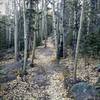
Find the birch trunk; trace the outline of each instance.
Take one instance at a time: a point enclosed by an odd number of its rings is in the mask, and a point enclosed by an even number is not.
[[[45,26],[45,49],[47,46],[47,1],[45,0],[44,13],[44,15],[45,19],[44,17],[45,21],[44,20],[45,24],[44,22]]]
[[[41,41],[41,45],[43,40],[42,28],[42,13],[40,16],[41,21],[40,19],[40,30],[39,30]]]
[[[32,57],[32,62],[31,63],[33,67],[35,55],[36,41],[36,32],[34,32],[34,37],[33,44]]]
[[[61,8],[62,10],[61,11],[62,19],[62,23],[61,27],[62,25],[61,32],[63,35],[63,56],[65,59],[65,49],[66,51],[65,42],[65,38],[64,27],[63,28],[64,24],[63,25],[64,19],[63,21],[64,17],[64,0],[62,0],[61,4]]]
[[[42,28],[41,39],[41,43],[43,41],[44,35],[44,0],[42,0]]]
[[[58,56],[58,37],[56,29],[56,22],[55,9],[55,0],[53,0],[53,32],[55,40],[55,44],[56,52],[56,57],[57,63],[59,61]]]
[[[38,31],[35,31],[34,34],[33,46],[32,55],[32,60],[31,64],[33,67],[35,55],[36,43],[36,35]],[[38,22],[37,24],[38,20],[38,14],[36,14],[35,17],[35,27],[36,29]],[[37,8],[36,8],[38,11],[38,5],[37,3]]]
[[[27,56],[27,37],[26,24],[26,20],[25,11],[26,13],[25,6],[25,0],[23,0],[23,13],[24,25],[24,60],[23,71],[27,70],[26,69]]]
[[[100,0],[97,0],[97,9],[100,10]]]
[[[57,51],[57,40],[56,27],[56,23],[55,10],[55,0],[53,0],[53,30],[55,41],[55,45]]]
[[[73,2],[75,2],[74,15],[74,24],[73,37],[73,41],[72,45],[73,51],[72,50],[73,61],[75,58],[75,52],[77,39],[77,32],[78,34],[77,25],[77,6],[78,0],[74,0]]]
[[[91,23],[90,17],[91,13],[90,15],[91,9],[91,0],[89,0],[89,10],[88,17],[88,21],[87,32],[88,36],[90,32],[90,21]]]
[[[17,9],[16,0],[14,0],[14,7],[15,19],[15,27],[14,36],[14,40],[15,52],[15,61],[19,60],[18,59],[18,20]]]
[[[11,45],[11,25],[10,25],[10,27],[9,27],[9,49]],[[11,23],[10,23],[11,24]]]
[[[6,46],[8,49],[8,45],[9,33],[8,29],[9,29],[8,25],[6,25]],[[7,20],[8,20],[8,19],[7,18]]]
[[[56,55],[57,63],[59,63],[59,59],[60,59],[59,55],[59,51],[60,47],[59,49],[60,39],[60,33],[59,28],[60,30],[59,23],[60,25],[59,21],[59,17],[57,15],[57,23],[56,28],[57,38],[56,42],[57,40],[57,46]],[[57,8],[58,10],[60,6],[58,2]]]
[[[82,29],[83,20],[84,10],[84,0],[83,1],[81,13],[80,20],[80,25],[79,29],[78,34],[77,42],[75,55],[74,68],[74,79],[76,82],[77,76],[77,63],[78,59],[79,47],[81,35]]]

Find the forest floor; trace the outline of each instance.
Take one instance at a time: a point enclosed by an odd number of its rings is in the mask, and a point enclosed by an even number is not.
[[[36,49],[36,58],[34,62],[35,62],[35,66],[32,68],[28,67],[30,68],[27,69],[28,75],[23,77],[24,82],[19,76],[16,77],[18,78],[14,80],[6,83],[3,85],[6,87],[3,92],[3,99],[0,100],[73,100],[70,98],[68,98],[67,94],[67,90],[65,84],[65,79],[73,76],[73,62],[70,57],[66,59],[62,59],[58,66],[55,62],[55,51],[53,43],[51,38],[49,38],[47,42],[47,48],[44,48],[44,46],[41,46]],[[78,69],[78,77],[84,80],[89,81],[90,84],[92,84],[96,83],[98,77],[96,76],[96,72],[92,69],[96,66],[95,65],[94,63],[88,66],[84,67],[83,59],[82,61],[81,59],[78,65],[79,66]]]

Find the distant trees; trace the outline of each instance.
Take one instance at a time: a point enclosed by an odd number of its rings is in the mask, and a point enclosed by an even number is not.
[[[97,22],[100,20],[100,17],[97,17],[98,14],[97,13],[100,13],[100,12],[98,12],[98,7],[100,11],[100,8],[96,5],[98,5],[98,1],[92,0],[82,0],[84,1],[76,0],[64,0],[64,6],[63,11],[64,11],[63,15],[64,19],[63,25],[64,31],[64,38],[66,39],[62,41],[66,44],[66,50],[68,49],[72,50],[72,55],[74,63],[74,65],[73,65],[75,69],[74,70],[74,78],[76,79],[77,66],[78,60],[78,56],[81,55],[81,57],[97,57],[99,58],[100,51],[99,46],[100,48],[99,43],[100,42],[98,38],[99,36],[100,38],[99,34],[100,30],[100,23]],[[81,7],[84,2],[84,10],[85,11],[81,10]]]
[[[81,11],[81,2],[78,0],[74,0],[68,1],[70,0],[65,0],[65,4],[64,2],[65,7],[64,10],[65,8],[67,12],[64,13],[64,27],[67,26],[69,27],[67,27],[69,31],[65,30],[66,33],[67,31],[67,33],[64,34],[66,34],[66,38],[67,46],[65,47],[68,47],[68,45],[71,46],[74,52],[75,49],[74,50],[72,46],[76,44],[76,42],[73,42],[77,40],[78,33],[79,27],[79,22],[80,24],[79,20]],[[100,17],[97,17],[98,13],[99,14],[97,6],[98,5],[97,1],[91,0],[85,0],[85,2],[84,9],[85,7],[83,22],[82,33],[81,40],[83,40],[83,36],[84,37],[88,34],[90,35],[92,33],[96,33],[98,32],[100,28],[99,29],[100,24],[99,26],[98,22],[100,18]],[[68,22],[69,19],[69,25],[68,25],[67,21]],[[80,46],[82,46],[81,44],[80,42]],[[68,16],[65,15],[70,15]],[[81,49],[80,47],[80,49],[79,52]],[[75,46],[73,47],[75,48]],[[68,13],[69,12],[71,13]]]
[[[6,34],[6,26],[8,25],[6,16],[1,16],[0,19],[0,50],[6,49],[7,47]]]
[[[100,19],[100,17],[97,17],[98,13],[97,4],[97,2],[92,0],[93,1],[86,2],[85,5],[86,5],[87,3],[88,7],[86,9],[86,6],[85,6],[86,10],[85,13],[84,18],[83,29],[82,33],[83,31],[81,42],[80,49],[80,53],[86,57],[86,56],[89,57],[98,58],[100,54],[99,48],[99,44],[98,37],[100,37],[99,34],[100,28],[100,24],[98,24],[98,23]]]
[[[0,18],[0,37],[1,45],[0,50],[4,50],[5,49],[6,50],[10,48],[11,48],[13,49],[14,45],[14,11],[13,6],[14,2],[12,2],[13,0],[6,2],[6,9],[5,7],[6,11],[5,13],[7,14],[3,15],[1,13]]]

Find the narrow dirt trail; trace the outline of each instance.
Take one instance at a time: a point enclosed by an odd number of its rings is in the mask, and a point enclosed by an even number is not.
[[[70,100],[66,98],[66,90],[64,86],[64,78],[62,70],[61,72],[61,67],[57,66],[53,60],[55,57],[55,51],[54,47],[52,43],[52,41],[49,37],[47,44],[47,48],[45,48],[42,46],[37,48],[36,53],[36,57],[35,62],[36,66],[33,68],[28,69],[28,74],[25,78],[25,79],[24,83],[19,77],[15,80],[11,82],[8,82],[7,85],[9,89],[8,93],[3,97],[8,98],[3,100]]]
[[[68,98],[67,90],[65,86],[64,88],[64,79],[65,77],[69,78],[73,76],[73,63],[70,58],[64,59],[61,60],[59,66],[55,63],[55,50],[52,41],[53,40],[49,38],[47,42],[47,48],[44,48],[44,46],[39,46],[36,50],[36,59],[34,60],[35,64],[36,65],[32,68],[28,67],[30,68],[27,69],[28,75],[23,77],[23,81],[18,75],[17,79],[4,84],[6,85],[3,86],[6,86],[5,90],[3,94],[3,99],[0,98],[0,100],[73,100],[72,98]],[[84,65],[83,61],[80,61],[79,66],[82,66],[78,68],[78,76],[84,79],[85,76],[87,76],[86,69],[85,70]],[[90,82],[92,83],[94,83],[97,81],[96,72],[93,72],[90,65],[89,69],[89,75],[91,75],[91,79],[94,79]],[[0,97],[2,97],[2,93],[0,93]],[[84,69],[82,69],[83,67]]]
[[[55,52],[54,47],[52,43],[52,40],[50,39],[48,39],[47,46],[47,48],[42,48],[37,51],[38,59],[37,59],[38,61],[36,62],[42,66],[41,68],[45,70],[46,74],[47,80],[49,83],[50,84],[46,87],[46,91],[49,96],[50,100],[67,100],[66,97],[66,89],[64,87],[64,79],[63,72],[59,69],[62,69],[56,65],[53,60],[54,58],[55,60]],[[39,63],[37,62],[40,61]],[[47,98],[46,100],[48,100]]]

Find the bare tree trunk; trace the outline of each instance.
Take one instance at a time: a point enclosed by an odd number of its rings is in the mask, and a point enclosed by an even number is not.
[[[44,17],[45,21],[44,20],[45,24],[44,22],[45,26],[45,49],[47,46],[47,1],[45,0],[44,13],[44,15],[45,19]]]
[[[40,16],[41,21],[40,19],[40,30],[39,30],[41,41],[41,45],[43,40],[42,28],[42,13]]]
[[[27,39],[27,45],[28,43],[27,50],[27,58],[29,58],[30,52],[32,48],[32,37],[33,33],[32,35],[33,31],[32,27],[33,21],[33,12],[32,14],[33,5],[34,1],[33,0],[30,0],[26,2],[29,4],[29,15],[28,19],[29,23],[27,26],[28,30]]]
[[[23,0],[23,13],[24,25],[24,62],[23,71],[27,70],[26,69],[27,56],[27,37],[26,24],[26,20],[25,11],[26,13],[25,6],[25,0]]]
[[[41,43],[43,41],[44,35],[44,0],[42,0],[42,28],[41,39]]]
[[[14,6],[15,18],[15,26],[14,39],[15,52],[15,61],[19,60],[18,59],[18,20],[17,9],[16,0],[14,0]]]
[[[41,38],[40,33],[39,35],[40,26],[40,22],[39,17],[40,19],[39,10],[39,3],[37,3],[37,15],[38,13],[37,18],[37,37],[38,39]],[[39,42],[40,42],[40,41],[39,40]]]
[[[65,41],[66,43],[65,38],[64,25],[64,12],[65,8],[64,10],[65,4],[64,6],[65,1],[63,0],[62,1],[62,9],[61,7],[62,11],[62,31],[61,31],[63,35],[63,58],[65,58],[66,50],[66,44]]]
[[[9,48],[9,26],[11,25],[7,26],[9,25],[6,25],[6,45],[7,43],[6,47]],[[7,20],[8,22],[10,25],[9,21],[10,20],[9,17],[10,17],[9,14],[9,9],[10,11],[9,6],[9,2],[8,0],[6,4],[6,8]]]
[[[80,25],[79,29],[78,34],[77,42],[75,55],[74,68],[74,78],[76,82],[77,76],[77,63],[78,59],[79,47],[81,35],[82,29],[83,20],[84,10],[84,0],[83,1],[81,13],[80,20]]]
[[[9,47],[11,46],[11,25],[10,25],[10,27],[9,27]],[[11,24],[11,23],[10,23]]]
[[[56,27],[56,23],[55,10],[55,0],[53,0],[53,31],[55,39],[55,44],[57,50],[57,40]]]
[[[97,0],[97,8],[99,11],[100,7],[100,0]]]
[[[59,21],[59,17],[57,15],[57,23],[56,28],[57,38],[56,42],[57,40],[57,49],[56,47],[57,51],[56,49],[56,56],[57,62],[59,65],[60,56],[59,55],[59,51],[60,47],[59,49],[60,39],[60,32],[59,28],[60,30],[59,23],[60,25]],[[58,10],[60,7],[60,3],[58,3],[57,8]],[[58,0],[58,2],[59,2],[59,1]]]
[[[89,4],[88,17],[88,24],[87,29],[87,33],[89,36],[90,28],[90,21],[91,23],[90,17],[91,13],[90,15],[91,9],[91,0],[89,0]]]
[[[56,28],[56,22],[55,9],[55,0],[53,0],[53,30],[55,41],[56,54],[56,59],[58,64],[59,63],[58,60],[59,62],[58,55],[58,47],[59,49],[58,44],[58,36]]]
[[[73,49],[72,51],[73,61],[75,58],[75,52],[77,39],[78,30],[77,27],[77,8],[78,10],[77,6],[78,0],[74,0],[73,2],[75,2],[74,15],[74,24],[73,37],[73,41],[72,45]]]
[[[8,45],[9,33],[9,28],[7,24],[6,27],[6,46],[8,49]]]
[[[35,55],[36,43],[36,35],[38,31],[35,31],[34,34],[33,46],[32,55],[32,59],[31,66],[33,67]],[[37,24],[38,20],[38,14],[36,14],[35,17],[35,27],[36,29],[38,22]],[[37,11],[38,9],[38,3],[36,9]]]
[[[36,32],[34,32],[34,37],[33,44],[32,57],[32,63],[31,63],[33,67],[35,55],[36,42]]]

